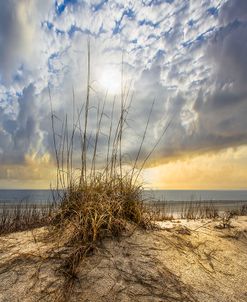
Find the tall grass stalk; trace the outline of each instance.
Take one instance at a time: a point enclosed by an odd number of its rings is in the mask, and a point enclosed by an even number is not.
[[[56,117],[53,111],[50,92],[52,128],[53,132],[53,140],[55,148],[55,155],[57,166],[57,188],[64,188],[64,193],[60,200],[60,204],[52,220],[51,234],[57,234],[65,246],[73,246],[72,252],[67,257],[63,268],[68,282],[72,281],[77,272],[77,267],[81,260],[97,246],[101,240],[107,236],[113,237],[120,236],[128,224],[134,224],[146,228],[151,226],[151,221],[149,215],[144,206],[143,201],[142,186],[139,180],[141,171],[159,143],[167,130],[169,125],[165,127],[160,137],[145,158],[140,163],[140,155],[147,132],[154,103],[152,103],[151,108],[134,164],[126,170],[124,166],[122,150],[124,132],[127,127],[127,120],[133,99],[130,87],[124,85],[123,68],[123,56],[122,59],[120,109],[119,116],[115,122],[115,113],[117,98],[115,97],[112,105],[110,118],[104,111],[107,100],[107,93],[104,98],[102,108],[98,102],[95,135],[89,135],[89,113],[91,109],[90,99],[91,82],[90,84],[91,59],[90,40],[88,40],[87,49],[87,81],[85,102],[80,107],[75,118],[73,109],[73,122],[71,133],[68,126],[69,122],[67,114],[62,125],[61,134],[57,135],[55,131],[55,121]],[[74,168],[73,155],[73,150],[75,143],[76,132],[79,132],[81,151],[81,163],[79,176]],[[99,140],[101,135],[106,136],[106,146],[102,147],[106,152],[105,157],[105,162],[98,165],[97,159],[99,152]],[[108,134],[102,134],[102,121],[106,116],[109,120]],[[67,299],[68,291],[63,291],[63,300]],[[73,91],[73,107],[75,106],[75,97]],[[59,143],[57,137],[61,139]],[[67,285],[67,289],[72,287]]]

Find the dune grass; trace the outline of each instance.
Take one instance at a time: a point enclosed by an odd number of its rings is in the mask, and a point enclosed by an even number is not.
[[[91,67],[90,60],[90,40],[88,46],[88,68],[87,85],[85,101],[77,111],[77,117],[73,116],[73,128],[70,132],[68,125],[69,120],[67,114],[63,121],[60,133],[55,132],[57,118],[53,110],[51,94],[50,95],[53,138],[57,168],[57,189],[63,189],[64,193],[61,197],[58,207],[51,221],[49,236],[60,239],[64,247],[68,247],[70,252],[64,258],[61,270],[66,279],[64,285],[56,300],[67,301],[76,279],[78,267],[83,258],[94,252],[104,238],[118,238],[127,230],[129,225],[145,228],[152,227],[151,217],[144,205],[142,193],[143,189],[140,174],[151,154],[157,146],[164,135],[169,125],[166,126],[157,141],[145,157],[140,160],[142,149],[145,139],[153,106],[153,101],[147,120],[142,139],[135,158],[131,164],[126,165],[122,152],[125,130],[128,126],[127,121],[133,98],[129,88],[124,83],[122,62],[122,86],[120,98],[117,103],[116,98],[112,104],[111,116],[106,116],[105,110],[106,98],[98,100],[97,111],[94,119],[96,128],[89,130],[89,112],[92,107],[90,100],[91,93],[90,72]],[[80,168],[74,169],[74,153],[75,137],[80,137],[81,155]],[[102,133],[102,122],[105,117],[109,122],[108,133]],[[98,162],[99,149],[105,151],[105,160]],[[98,145],[102,135],[105,139],[107,146]],[[116,103],[120,105],[116,111]],[[74,93],[73,95],[73,107],[74,105]]]

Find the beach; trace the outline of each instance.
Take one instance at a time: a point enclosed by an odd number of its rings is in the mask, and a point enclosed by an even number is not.
[[[0,20],[0,273],[0,302],[247,302],[247,84],[247,0],[211,0],[195,1],[171,0],[113,1],[101,0],[87,1],[71,0],[49,1],[1,1]]]
[[[228,226],[222,228],[222,218],[212,219],[156,221],[153,228],[149,230],[144,230],[130,225],[127,231],[119,239],[105,238],[98,246],[93,254],[83,259],[77,270],[77,277],[75,281],[68,301],[146,301],[195,301],[242,302],[247,301],[247,293],[245,285],[247,278],[247,216],[240,216],[232,219]],[[10,302],[25,301],[56,301],[63,285],[64,277],[60,270],[61,261],[69,251],[69,247],[65,247],[57,242],[47,240],[47,228],[38,228],[31,231],[13,233],[0,237],[0,301]],[[55,256],[60,248],[60,257]]]

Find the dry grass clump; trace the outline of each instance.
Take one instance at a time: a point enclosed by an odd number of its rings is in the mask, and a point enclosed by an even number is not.
[[[220,225],[216,225],[215,228],[222,229],[228,228],[228,229],[232,227],[231,222],[232,224],[232,219],[236,214],[232,211],[226,211],[224,212],[223,212],[220,218],[221,220],[219,224]]]
[[[15,232],[23,231],[45,226],[49,224],[51,219],[53,209],[54,209],[53,205],[48,203],[38,206],[34,204],[20,203],[15,205],[5,204],[0,204],[0,235]]]
[[[140,186],[134,184],[127,178],[115,177],[111,179],[106,179],[101,173],[91,178],[89,177],[86,182],[70,187],[65,193],[57,212],[53,218],[50,230],[52,235],[59,239],[63,246],[69,251],[65,257],[60,270],[65,278],[65,282],[59,293],[57,301],[67,301],[77,279],[78,267],[85,257],[89,256],[99,247],[102,240],[107,237],[114,238],[118,238],[127,230],[130,224],[146,228],[151,227],[152,224],[142,202],[142,190]]]
[[[127,178],[115,177],[111,179],[107,179],[100,173],[92,178],[88,177],[87,181],[80,185],[76,185],[69,188],[64,195],[57,213],[52,220],[52,224],[55,229],[60,231],[65,234],[64,229],[69,230],[66,241],[72,242],[79,242],[83,244],[93,244],[100,239],[108,235],[116,237],[120,235],[125,228],[127,222],[134,223],[140,226],[147,227],[149,222],[142,201],[142,190],[140,186],[134,184]]]
[[[245,204],[241,206],[239,213],[240,216],[244,216],[247,215],[247,204]]]
[[[52,221],[51,233],[60,239],[64,247],[68,248],[68,252],[61,266],[60,271],[65,277],[65,282],[57,297],[57,301],[67,301],[77,279],[78,268],[83,259],[93,253],[99,246],[102,240],[107,237],[114,238],[119,238],[128,228],[129,223],[138,226],[146,228],[152,225],[145,212],[141,197],[141,187],[131,184],[128,178],[115,177],[114,179],[107,180],[101,175],[97,175],[92,179],[88,178],[88,181],[80,185],[70,187],[66,192],[62,200],[58,211]]]

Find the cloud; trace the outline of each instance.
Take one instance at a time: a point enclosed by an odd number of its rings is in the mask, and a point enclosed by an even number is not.
[[[169,120],[173,121],[172,125],[156,151],[150,164],[156,164],[189,154],[195,154],[247,144],[246,135],[247,58],[247,31],[246,0],[221,0],[185,1],[180,0],[172,1],[55,1],[11,0],[2,5],[0,15],[0,164],[24,164],[31,153],[37,160],[48,152],[53,162],[53,146],[50,120],[48,86],[51,91],[53,107],[57,115],[63,119],[67,113],[72,117],[72,90],[74,90],[76,107],[80,106],[85,98],[86,78],[87,73],[86,50],[87,36],[91,36],[91,56],[92,60],[91,77],[91,97],[92,105],[103,99],[105,91],[100,82],[99,75],[102,71],[113,68],[120,71],[123,51],[125,77],[132,85],[134,96],[129,118],[130,127],[124,139],[125,153],[131,157],[135,156],[153,99],[156,98],[142,159],[162,132],[163,127]],[[90,112],[90,130],[94,133],[96,112],[93,108]],[[113,95],[109,95],[106,111],[110,113]],[[106,117],[101,124],[105,132],[108,128],[108,121]],[[61,127],[61,122],[57,121],[56,128]],[[104,138],[100,143],[103,151]]]
[[[222,8],[220,15],[220,22],[225,25],[226,25],[231,22],[233,22],[237,20],[241,22],[242,21],[244,21],[245,22],[247,18],[247,5],[246,1],[242,0],[235,1],[231,0],[229,1],[227,1]]]
[[[190,157],[180,158],[165,164],[162,164],[154,168],[148,168],[144,173],[145,182],[149,187],[158,189],[187,190],[206,190],[210,189],[215,190],[223,189],[227,190],[232,189],[237,189],[242,190],[246,188],[247,175],[246,174],[247,161],[246,154],[247,149],[245,145],[235,150],[231,148],[225,149],[217,153],[213,153],[197,155]]]
[[[209,138],[211,141],[211,149],[214,145],[217,148],[233,145],[244,144],[247,142],[246,128],[247,124],[245,117],[247,113],[247,89],[246,85],[247,77],[247,61],[246,57],[247,47],[247,26],[246,3],[245,1],[228,1],[221,9],[219,15],[221,25],[209,42],[206,50],[208,55],[208,60],[209,64],[214,64],[214,70],[212,74],[213,82],[211,86],[211,90],[207,93],[200,92],[194,107],[198,115],[199,136],[210,144]]]
[[[36,105],[35,98],[35,89],[33,85],[29,85],[18,98],[18,113],[16,116],[12,116],[12,114],[8,114],[1,111],[0,136],[1,137],[0,144],[0,163],[19,164],[17,163],[24,164],[26,155],[33,154],[37,154],[41,149],[43,135],[39,127],[39,110]]]
[[[168,100],[173,111],[169,112],[176,112],[177,114],[171,130],[166,136],[164,143],[157,152],[161,162],[169,160],[178,156],[183,156],[187,154],[199,154],[205,152],[215,151],[230,147],[243,145],[247,143],[247,138],[246,131],[247,123],[245,117],[247,113],[247,90],[246,86],[247,76],[247,62],[246,58],[247,44],[247,30],[246,5],[245,1],[228,1],[219,8],[217,20],[218,24],[207,38],[200,45],[198,49],[194,47],[197,43],[195,39],[188,47],[189,52],[185,53],[169,63],[167,71],[164,71],[164,78],[175,86],[176,95],[171,96]],[[184,100],[178,108],[177,104],[178,96]],[[197,58],[192,58],[191,54],[195,54]]]
[[[30,13],[32,6],[28,5],[28,0],[15,1],[11,0],[6,2],[2,3],[1,7],[0,18],[0,39],[1,43],[0,54],[0,65],[1,75],[2,81],[8,83],[10,80],[13,73],[23,62],[27,57],[31,55],[32,49],[31,45],[35,34],[34,29],[30,20]]]

